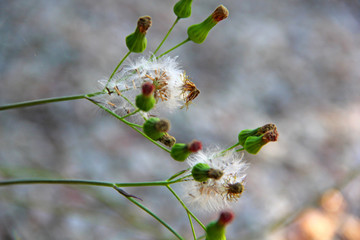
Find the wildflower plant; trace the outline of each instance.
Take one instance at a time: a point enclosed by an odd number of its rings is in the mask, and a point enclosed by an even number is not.
[[[201,141],[189,139],[187,143],[177,143],[176,138],[168,133],[171,122],[161,117],[161,112],[173,112],[188,109],[190,105],[199,96],[200,91],[179,64],[176,57],[167,55],[173,50],[190,41],[200,44],[205,41],[211,29],[222,20],[227,18],[229,13],[225,6],[221,5],[201,23],[190,26],[187,31],[188,37],[176,46],[159,55],[157,53],[180,19],[190,17],[191,13],[192,1],[180,0],[175,5],[173,9],[177,18],[162,41],[154,52],[138,55],[131,61],[126,62],[129,54],[142,53],[146,50],[147,44],[146,34],[150,29],[152,21],[150,16],[140,17],[134,32],[125,37],[125,42],[129,51],[125,54],[109,77],[98,81],[100,88],[98,92],[85,94],[29,101],[0,106],[0,111],[62,101],[85,99],[134,130],[156,146],[169,153],[169,157],[183,164],[185,170],[175,173],[166,180],[145,182],[123,183],[70,179],[11,179],[0,182],[0,186],[6,186],[20,184],[78,184],[112,188],[127,199],[153,217],[163,225],[178,239],[184,239],[181,235],[144,205],[140,203],[141,199],[126,192],[124,188],[129,187],[152,186],[164,186],[173,194],[188,215],[193,238],[198,239],[194,229],[193,219],[203,228],[202,236],[209,240],[216,239],[226,239],[225,232],[225,226],[233,220],[234,216],[231,212],[226,211],[221,213],[218,221],[212,222],[206,226],[191,212],[191,206],[205,212],[218,211],[231,207],[239,200],[245,188],[246,169],[250,166],[244,159],[244,151],[255,155],[266,143],[277,140],[278,134],[275,124],[267,124],[261,127],[240,131],[236,144],[225,149],[204,147]],[[183,186],[183,197],[180,197],[170,186],[177,183]]]

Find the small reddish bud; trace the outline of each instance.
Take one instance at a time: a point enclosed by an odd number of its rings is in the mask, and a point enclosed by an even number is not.
[[[155,90],[155,86],[153,84],[149,82],[145,82],[144,84],[143,82],[142,89],[142,94],[145,96],[150,96],[154,91]]]
[[[197,140],[193,140],[192,142],[188,144],[188,149],[189,151],[194,153],[197,152],[202,149],[202,144],[201,142]]]
[[[222,212],[218,220],[218,224],[223,226],[227,225],[232,222],[234,218],[234,214],[232,212],[228,211],[223,211],[225,212]]]

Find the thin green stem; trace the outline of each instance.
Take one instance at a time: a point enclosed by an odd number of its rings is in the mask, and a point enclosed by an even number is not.
[[[100,181],[87,180],[69,179],[16,179],[12,180],[8,180],[0,181],[0,187],[3,186],[15,185],[38,184],[52,184],[75,185],[85,185],[96,186],[109,187],[113,187],[114,185],[118,187],[136,187],[159,186],[166,186],[182,181],[178,179],[171,181],[156,181],[146,182],[124,183],[115,183]]]
[[[206,228],[200,220],[189,210],[185,204],[172,188],[168,185],[166,186],[170,191],[176,198],[187,212],[188,213],[193,217],[204,230],[206,230]]]
[[[177,18],[171,27],[162,41],[156,49],[153,54],[155,55],[161,47],[165,41],[168,37],[171,32],[177,23],[180,19],[178,16]]]
[[[241,149],[237,149],[236,152],[239,152],[245,150],[244,148],[239,148]]]
[[[69,96],[58,97],[41,99],[28,101],[20,102],[6,105],[0,106],[0,111],[9,109],[18,108],[28,107],[38,105],[50,103],[55,102],[67,101],[81,99],[87,98],[99,95],[104,94],[104,92],[94,92],[96,93],[85,94]]]
[[[170,49],[165,52],[157,57],[157,59],[161,58],[163,56],[179,47],[184,44],[188,42],[189,40],[190,42],[190,38],[187,38],[187,39],[177,45]]]
[[[124,119],[139,112],[141,110],[139,109],[136,110],[120,118]],[[141,125],[138,126],[143,127]]]
[[[203,235],[199,237],[198,236],[197,240],[205,239],[206,235]]]
[[[90,101],[110,114],[118,119],[132,128],[150,141],[165,151],[169,153],[171,153],[171,151],[165,147],[161,145],[149,137],[144,133],[137,128],[138,127],[143,127],[140,125],[134,124],[128,121],[127,121],[121,117],[105,107],[93,100],[88,98],[89,102]]]
[[[169,178],[167,181],[169,181],[179,176],[180,176],[190,169],[191,168],[184,170],[180,171]]]
[[[164,226],[178,238],[178,239],[183,240],[184,238],[179,234],[170,226],[164,221],[160,218],[154,213],[143,205],[136,200],[132,197],[124,194],[123,191],[119,191],[115,185],[114,188],[116,190],[130,201],[136,205],[150,215],[154,218]]]
[[[237,143],[234,145],[222,151],[221,154],[223,154],[232,149],[240,145],[239,141],[238,143]]]
[[[193,233],[194,240],[196,240],[197,237],[196,236],[195,230],[193,224],[190,213],[188,211],[187,213],[190,225],[192,230],[192,235]]]
[[[104,88],[104,90],[106,89],[109,83],[117,71],[118,69],[125,60],[131,53],[131,51],[129,51],[123,58],[116,67],[109,78]]]
[[[123,95],[120,96],[125,99],[130,105],[136,109],[137,108],[135,104],[128,99],[128,98]],[[145,121],[147,120],[145,116],[141,113],[140,113]]]
[[[113,187],[113,183],[107,182],[98,181],[84,180],[71,180],[51,179],[17,179],[13,180],[10,180],[0,181],[0,186],[18,185],[31,184],[60,184],[81,185],[87,185],[98,186],[109,187]]]

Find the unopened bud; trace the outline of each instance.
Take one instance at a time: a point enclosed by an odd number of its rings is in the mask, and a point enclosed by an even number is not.
[[[156,140],[160,139],[169,129],[170,128],[170,124],[169,121],[153,117],[145,121],[145,122],[143,125],[143,130],[145,134],[151,138],[151,139]]]
[[[207,179],[212,178],[216,180],[220,179],[222,177],[223,173],[221,170],[214,169],[209,167],[209,165],[204,163],[198,163],[192,168],[192,172],[191,172],[194,179],[195,180],[199,182],[203,182],[209,180]]]
[[[247,138],[243,146],[246,151],[252,154],[257,154],[263,146],[270,142],[278,141],[277,140],[279,135],[276,129],[269,131],[264,134],[260,136],[251,136]]]
[[[247,138],[251,136],[260,136],[271,130],[277,131],[276,125],[271,123],[270,123],[260,127],[259,127],[255,129],[246,129],[241,131],[238,136],[238,140],[240,144],[240,145],[244,146],[244,144]]]
[[[142,94],[136,96],[135,103],[137,107],[141,110],[146,112],[150,110],[155,106],[156,102],[156,101],[153,95],[155,88],[153,84],[149,82],[145,82],[142,86]]]
[[[192,0],[181,0],[175,4],[173,9],[176,16],[180,18],[187,18],[191,16],[191,8]]]
[[[170,155],[176,160],[179,161],[183,161],[192,153],[194,153],[202,149],[202,143],[199,141],[195,140],[188,144],[180,143],[173,144],[175,145],[172,147]]]
[[[155,91],[155,86],[150,82],[146,82],[142,84],[142,93],[143,95],[148,97],[149,96]]]
[[[193,153],[197,152],[202,149],[202,142],[197,140],[193,140],[192,142],[188,144],[188,150]]]
[[[167,133],[165,133],[162,137],[157,140],[162,143],[166,146],[171,147],[176,143],[176,141],[175,137],[172,136]]]
[[[147,40],[145,36],[147,31],[150,27],[152,22],[151,21],[151,17],[149,16],[144,16],[139,18],[137,23],[137,27],[134,33],[131,34],[126,37],[126,44],[130,52],[140,53],[144,51],[146,48],[147,44]]]
[[[216,9],[210,16],[201,23],[190,26],[187,31],[189,39],[194,42],[200,44],[205,41],[206,38],[210,30],[220,21],[228,17],[229,12],[228,11],[223,5],[219,5]]]
[[[227,225],[232,222],[234,218],[234,214],[232,212],[228,211],[225,211],[221,213],[219,219],[216,221],[210,222],[206,227],[206,240],[226,240],[226,225]]]

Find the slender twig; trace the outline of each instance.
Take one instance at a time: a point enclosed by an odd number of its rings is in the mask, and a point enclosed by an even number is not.
[[[222,151],[221,154],[223,154],[232,149],[240,145],[239,141],[238,143],[237,143],[230,147]]]
[[[0,106],[0,111],[9,109],[18,108],[28,107],[33,106],[50,103],[57,102],[74,100],[81,99],[83,99],[96,96],[99,95],[104,94],[104,92],[94,92],[96,93],[85,94],[69,96],[58,97],[41,99],[27,101],[10,104]]]
[[[187,212],[193,217],[204,230],[206,230],[206,228],[200,220],[189,210],[185,204],[172,188],[168,185],[166,186],[170,191],[176,198]]]
[[[194,240],[196,240],[197,237],[196,236],[195,230],[193,224],[190,213],[188,211],[187,213],[190,225],[192,230],[192,235],[193,233]]]
[[[174,230],[174,229],[161,219],[155,214],[143,205],[141,204],[132,197],[131,196],[131,195],[126,194],[125,195],[123,190],[114,185],[113,188],[118,191],[118,192],[124,196],[130,201],[146,212],[158,221],[164,226],[178,238],[178,239],[182,240],[185,239]]]
[[[239,148],[241,149],[237,149],[236,152],[239,152],[245,150],[245,148]]]
[[[171,32],[177,23],[180,19],[178,16],[177,18],[171,27],[162,41],[156,49],[153,54],[155,55],[161,47],[165,41],[168,37]]]
[[[114,185],[118,187],[131,187],[162,186],[166,186],[179,182],[181,182],[181,179],[177,179],[172,181],[158,181],[130,183],[115,183],[100,181],[87,180],[69,179],[14,179],[12,180],[8,180],[0,181],[0,187],[5,186],[15,185],[38,184],[52,184],[75,185],[83,185],[96,186],[109,187],[113,187]]]
[[[165,151],[169,153],[171,153],[171,151],[165,147],[155,141],[149,137],[144,133],[137,128],[138,127],[143,127],[140,125],[138,125],[127,121],[115,113],[105,107],[101,105],[95,101],[89,98],[87,99],[90,101],[107,112],[115,117],[129,126],[142,135],[150,141]]]
[[[185,40],[172,48],[163,53],[157,57],[157,59],[161,58],[163,56],[179,47],[184,44],[188,42],[189,40],[190,42],[190,38],[189,38]]]
[[[189,170],[190,169],[188,169],[180,171],[172,176],[168,179],[166,180],[169,181],[179,176],[180,176]]]
[[[118,64],[112,73],[107,82],[104,88],[104,90],[106,89],[109,83],[117,71],[118,69],[128,56],[130,55],[131,51],[129,51]]]

